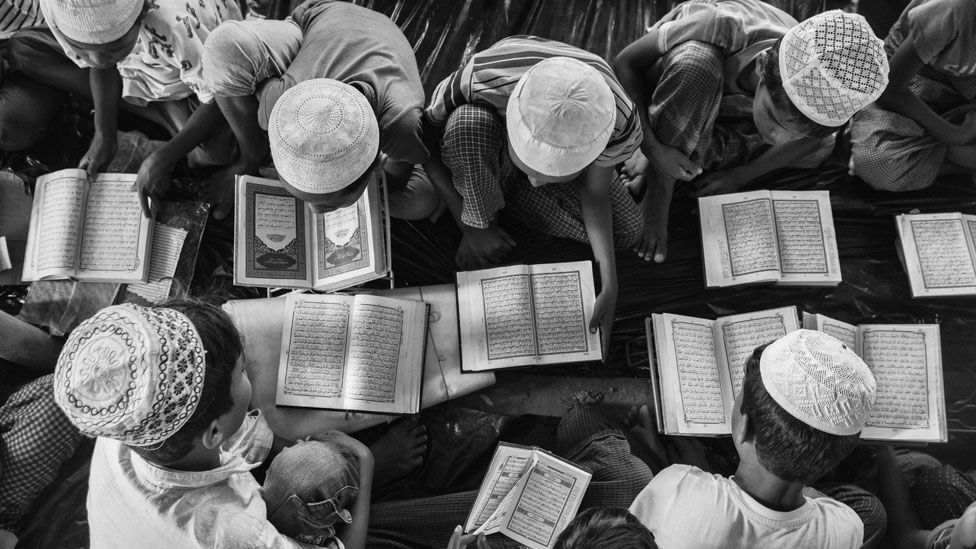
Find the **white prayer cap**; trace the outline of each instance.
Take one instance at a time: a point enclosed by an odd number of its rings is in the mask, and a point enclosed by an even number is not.
[[[783,87],[796,107],[811,120],[825,126],[834,127],[843,125],[859,110],[877,99],[887,86],[889,68],[882,41],[876,36],[863,16],[833,9],[810,18],[789,30],[783,38],[779,51],[779,61]]]
[[[760,372],[763,385],[772,398],[793,417],[820,431],[843,436],[855,434],[862,430],[875,400],[876,388],[875,378],[864,361],[850,349],[835,338],[821,332],[801,329],[790,333],[770,344],[763,352],[760,359]]]
[[[590,165],[605,149],[613,130],[616,117],[615,99],[607,82],[596,69],[576,59],[565,57],[555,57],[541,61],[529,69],[518,81],[507,104],[506,121],[508,138],[512,150],[521,162],[531,169],[548,176],[559,177],[575,174]]]
[[[283,182],[297,190],[301,196],[329,193],[341,190],[361,177],[375,161],[379,147],[379,131],[375,113],[364,95],[350,85],[332,79],[318,78],[301,82],[283,93],[273,107],[268,125],[270,147],[275,166]]]
[[[198,405],[205,378],[205,354],[202,342],[194,326],[185,315],[172,309],[124,304],[103,309],[77,327],[68,338],[57,363],[53,385],[55,401],[77,428],[86,435],[108,437],[133,446],[153,446],[165,440],[187,423]]]
[[[106,44],[120,38],[132,29],[143,9],[146,0],[42,0],[53,22],[62,33],[73,41],[85,44]]]

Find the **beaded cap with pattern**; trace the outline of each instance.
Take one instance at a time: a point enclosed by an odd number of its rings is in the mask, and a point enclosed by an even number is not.
[[[882,40],[875,36],[871,28],[863,16],[835,9],[812,17],[791,28],[783,38],[779,51],[780,70],[784,89],[796,107],[811,120],[825,126],[834,127],[843,125],[858,111],[877,99],[887,86],[889,67]]]
[[[145,0],[42,0],[46,8],[60,31],[71,40],[86,44],[106,44],[118,39],[127,33],[136,22],[145,4]]]
[[[863,429],[875,400],[876,392],[876,381],[868,366],[848,347],[832,336],[816,331],[802,329],[787,334],[769,345],[763,352],[760,359],[760,372],[763,385],[772,398],[793,417],[820,431],[843,436],[856,434]]]
[[[615,99],[608,83],[596,69],[581,61],[566,57],[553,57],[537,63],[520,78],[513,91],[506,108],[506,125],[509,142],[518,159],[531,169],[543,174],[557,177],[571,175],[583,170],[603,152],[613,131],[616,115]]]
[[[172,309],[124,304],[105,308],[78,326],[70,335],[60,355],[55,372],[53,389],[56,403],[83,434],[111,438],[133,446],[154,446],[178,431],[191,417],[199,402],[205,375],[205,352],[199,334],[186,316]]]
[[[270,148],[276,169],[283,182],[303,193],[322,194],[341,190],[358,179],[373,164],[379,149],[379,131],[375,113],[364,95],[349,85],[332,79],[318,78],[304,81],[285,91],[274,105],[268,123]]]

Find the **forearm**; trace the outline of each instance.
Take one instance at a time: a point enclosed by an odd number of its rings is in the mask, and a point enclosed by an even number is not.
[[[768,149],[755,159],[732,169],[738,173],[738,179],[746,183],[779,169],[791,166],[801,159],[815,152],[821,145],[822,139],[805,138],[773,146]]]
[[[658,173],[655,178],[648,182],[645,193],[639,205],[646,223],[656,218],[658,211],[663,211],[663,215],[667,216],[672,198],[676,179],[665,174]]]
[[[959,133],[960,128],[941,117],[914,93],[909,89],[905,87],[895,90],[887,89],[878,100],[879,104],[886,109],[910,118],[919,124],[931,135],[937,139],[951,145],[958,145],[963,143],[957,143],[955,137]]]
[[[214,134],[225,120],[216,102],[200,104],[200,106],[191,114],[186,124],[175,136],[159,149],[157,153],[167,160],[169,164],[174,164],[184,157]]]
[[[903,549],[918,547],[916,540],[920,537],[921,527],[919,518],[912,504],[909,488],[896,463],[894,453],[890,447],[881,447],[878,452],[877,458],[878,468],[878,495],[884,505],[888,518],[890,539],[894,540],[898,548]]]
[[[452,184],[450,171],[444,165],[441,161],[439,154],[435,157],[432,153],[424,168],[431,182],[440,195],[458,226],[462,231],[465,227],[461,220],[462,204],[462,200],[459,194]]]
[[[108,68],[89,68],[89,79],[94,107],[94,126],[96,138],[116,139],[119,103],[122,93],[122,80],[115,66]]]
[[[369,522],[369,514],[371,502],[371,493],[373,481],[374,465],[374,459],[372,454],[357,455],[359,463],[359,487],[357,497],[355,502],[350,510],[352,517],[352,522],[342,527],[339,537],[346,549],[359,549],[365,547]]]
[[[617,275],[613,242],[612,212],[609,195],[610,182],[613,168],[592,166],[587,169],[581,191],[581,202],[584,225],[589,239],[595,260],[599,266],[601,281],[601,291],[617,288]]]
[[[217,97],[216,102],[221,112],[231,128],[238,142],[240,153],[235,167],[237,173],[254,174],[264,164],[270,153],[270,149],[267,134],[260,125],[257,118],[259,105],[256,97],[252,95],[233,97]]]
[[[42,330],[0,310],[0,333],[4,334],[0,341],[0,358],[40,373],[48,373],[53,371],[63,343],[52,337]]]

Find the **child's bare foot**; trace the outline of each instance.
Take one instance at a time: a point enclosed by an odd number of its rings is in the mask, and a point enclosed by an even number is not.
[[[386,433],[369,447],[374,457],[375,462],[374,471],[374,480],[376,487],[388,484],[405,476],[412,472],[422,464],[427,451],[427,431],[425,426],[421,424],[417,418],[403,418],[392,423]]]
[[[649,409],[647,405],[643,405],[639,407],[631,407],[629,414],[625,420],[625,424],[638,439],[641,442],[649,449],[655,459],[661,463],[665,464],[669,463],[669,458],[667,450],[663,444],[658,434],[655,418],[649,413]]]

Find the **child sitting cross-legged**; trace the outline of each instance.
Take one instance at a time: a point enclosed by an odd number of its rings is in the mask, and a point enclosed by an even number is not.
[[[252,388],[245,372],[240,337],[227,315],[217,306],[184,299],[152,307],[121,305],[105,308],[74,330],[60,353],[53,384],[56,403],[84,434],[98,437],[92,459],[87,502],[91,547],[189,548],[194,547],[364,547],[374,459],[368,447],[339,432],[330,433],[284,448],[270,465],[263,488],[250,473],[268,457],[273,445],[280,446],[259,411],[247,412]]]
[[[867,366],[854,352],[829,335],[807,330],[797,330],[768,345],[759,347],[747,361],[741,390],[737,394],[732,413],[732,437],[741,462],[732,477],[717,476],[688,465],[672,465],[656,475],[630,506],[630,512],[652,531],[659,546],[681,548],[772,547],[816,548],[855,547],[876,543],[883,536],[884,516],[878,500],[850,485],[821,490],[830,496],[807,487],[833,468],[854,449],[876,395],[875,379]]]

